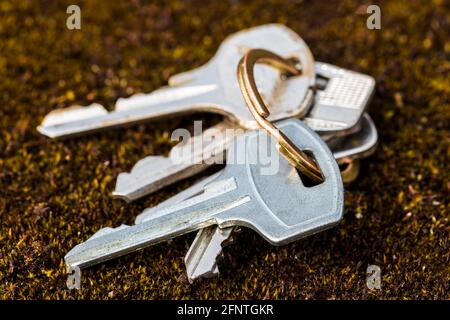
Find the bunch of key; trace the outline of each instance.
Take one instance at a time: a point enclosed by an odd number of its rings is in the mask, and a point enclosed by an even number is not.
[[[203,66],[171,77],[168,86],[147,94],[140,94],[117,100],[114,111],[108,112],[102,105],[94,104],[86,107],[76,106],[49,113],[38,128],[41,133],[52,138],[70,137],[179,115],[205,111],[224,115],[224,121],[174,146],[168,156],[148,156],[139,161],[129,173],[120,173],[112,196],[130,202],[151,194],[184,179],[192,178],[224,158],[227,165],[221,171],[195,182],[192,186],[154,207],[146,209],[136,219],[133,226],[122,225],[116,228],[103,228],[67,253],[65,260],[68,266],[87,267],[196,230],[197,234],[185,258],[187,276],[190,281],[219,274],[218,262],[224,246],[233,242],[233,235],[242,227],[251,228],[273,245],[283,245],[335,226],[343,217],[343,185],[353,182],[359,174],[359,160],[372,154],[376,146],[378,137],[374,123],[366,111],[376,84],[372,77],[320,62],[315,62],[308,46],[296,33],[282,25],[270,24],[241,31],[228,37],[221,45],[213,58]],[[291,157],[280,152],[280,142],[265,128],[261,128],[254,110],[248,105],[255,99],[267,106],[271,112],[263,115],[264,120],[274,125],[293,146],[308,157],[320,171],[321,180],[310,186]],[[253,74],[258,95],[244,92],[242,79],[236,71],[253,50],[268,52],[295,64],[300,72],[288,76],[273,66],[260,64],[255,65]],[[276,172],[267,175],[263,170],[267,165],[257,155],[267,153],[279,163]],[[265,137],[268,144],[261,144]]]

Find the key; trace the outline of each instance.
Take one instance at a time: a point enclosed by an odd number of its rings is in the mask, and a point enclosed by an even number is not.
[[[218,260],[222,255],[222,251],[223,247],[231,242],[233,232],[235,231],[236,227],[223,228],[223,229],[213,226],[212,227],[204,228],[198,231],[194,240],[184,258],[188,281],[192,284],[197,278],[209,278],[219,274]]]
[[[219,270],[217,264],[217,259],[222,253],[222,247],[229,242],[234,228],[221,229],[215,226],[199,230],[185,257],[185,261],[188,280],[191,282],[198,278],[208,278],[218,274]],[[349,184],[356,179],[359,173],[359,163],[358,159],[368,156],[374,152],[377,142],[377,130],[372,120],[368,114],[365,114],[362,120],[361,130],[348,136],[336,138],[331,149],[338,163],[346,164],[347,166],[341,173],[345,183]],[[154,215],[156,210],[161,207],[167,206],[175,201],[180,202],[190,197],[199,191],[208,181],[208,178],[195,184],[191,187],[153,208],[147,210],[136,218],[135,223],[139,223],[148,217]]]
[[[194,240],[185,257],[186,272],[188,277],[189,282],[193,283],[193,281],[199,278],[209,278],[219,274],[218,262],[218,258],[222,256],[222,248],[232,243],[233,239],[232,235],[235,233],[237,228],[233,227],[222,229],[214,226],[198,230]],[[138,215],[135,221],[136,225],[149,217],[155,217],[159,209],[181,202],[198,194],[202,191],[205,185],[216,178],[218,174],[214,174],[197,182],[193,185],[174,196],[162,202],[156,206],[145,210],[143,214]],[[350,158],[345,158],[340,160],[348,166],[341,173],[344,184],[348,184],[355,180],[359,173],[359,160],[354,160]]]
[[[253,129],[257,126],[240,93],[236,73],[236,67],[241,56],[251,48],[262,48],[269,49],[282,56],[296,58],[302,71],[302,75],[283,80],[278,71],[267,66],[259,66],[254,70],[258,80],[258,86],[269,105],[273,106],[271,121],[292,117],[305,116],[312,102],[315,79],[313,56],[305,42],[291,30],[281,25],[269,24],[239,32],[228,37],[222,44],[213,58],[206,64],[193,70],[175,76],[169,79],[169,86],[161,88],[149,94],[139,94],[118,100],[114,111],[108,112],[102,105],[96,104],[85,107],[77,106],[52,112],[45,117],[38,129],[42,134],[52,138],[69,137],[158,119],[196,112],[209,112],[221,114],[231,119],[241,127]]]
[[[315,97],[314,105],[303,120],[311,128],[320,134],[326,141],[331,136],[335,137],[345,135],[358,130],[358,124],[368,105],[372,97],[375,87],[375,81],[373,77],[337,67],[326,63],[315,62],[315,71],[317,75],[317,85],[319,88],[325,86],[325,90],[318,90]]]
[[[72,249],[65,257],[66,264],[82,268],[114,258],[175,237],[213,225],[217,225],[221,228],[236,226],[250,227],[273,245],[282,245],[335,226],[343,217],[343,185],[337,164],[325,143],[299,120],[290,119],[279,123],[280,129],[302,150],[310,150],[322,171],[325,181],[312,187],[305,187],[297,171],[277,152],[274,139],[269,138],[263,130],[251,131],[234,139],[233,147],[228,149],[227,166],[215,180],[206,185],[202,193],[178,204],[164,208],[155,216],[132,226],[122,226],[117,229],[101,229],[98,234]],[[254,161],[255,156],[269,152],[278,163],[278,170],[271,175],[266,172],[262,161]],[[260,143],[265,136],[269,144]]]
[[[192,176],[201,172],[209,167],[214,163],[212,155],[219,160],[224,158],[224,151],[229,143],[239,132],[226,129],[238,128],[232,124],[227,122],[223,122],[204,131],[201,136],[194,136],[190,140],[183,144],[179,144],[173,147],[168,157],[160,156],[149,156],[137,162],[130,173],[122,173],[118,176],[115,189],[113,192],[113,197],[130,202],[152,193],[181,180]],[[363,129],[354,134],[350,134],[346,137],[330,138],[329,146],[340,145],[336,151],[343,152],[336,158],[343,158],[350,155],[368,153],[375,148],[378,137],[375,126],[369,115],[365,115],[362,119],[361,126]],[[184,160],[178,155],[183,154],[189,155]],[[192,161],[191,158],[203,160],[204,161]],[[200,148],[195,148],[196,145],[200,145]],[[219,164],[224,162],[217,161]]]
[[[231,242],[230,238],[233,233],[234,228],[221,229],[215,226],[212,226],[198,231],[198,232],[185,257],[186,272],[188,279],[191,284],[195,279],[213,277],[219,273],[218,263],[218,259],[222,254],[222,247]],[[359,159],[370,156],[375,150],[378,140],[378,136],[376,128],[372,120],[368,114],[365,114],[362,120],[361,129],[357,132],[344,137],[339,137],[327,142],[331,149],[338,163],[344,164],[348,165],[341,173],[345,185],[355,181],[359,173]],[[136,217],[136,223],[146,219],[146,216],[152,214],[151,210]],[[181,197],[177,200],[181,201]],[[193,187],[199,188],[194,185]]]
[[[341,176],[343,180],[344,185],[347,186],[354,182],[358,177],[360,172],[360,160],[358,159],[345,158],[342,160],[342,164],[345,165],[341,170]]]

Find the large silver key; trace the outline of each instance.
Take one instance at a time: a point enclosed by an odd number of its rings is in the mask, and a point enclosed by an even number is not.
[[[267,103],[272,106],[271,121],[292,117],[304,116],[312,102],[315,78],[313,57],[307,45],[296,33],[284,26],[275,24],[269,24],[239,32],[230,36],[222,43],[214,57],[206,64],[193,70],[169,78],[169,86],[157,90],[149,94],[140,94],[118,100],[114,111],[108,113],[103,106],[96,104],[86,107],[77,106],[49,113],[38,128],[41,133],[51,138],[74,136],[106,129],[125,126],[140,122],[196,112],[212,112],[224,115],[242,127],[251,129],[257,126],[240,93],[236,73],[236,67],[240,58],[251,48],[261,48],[273,51],[281,56],[298,59],[302,75],[283,80],[278,71],[267,66],[259,65],[255,70],[258,87]]]
[[[234,232],[234,228],[225,228],[223,229],[213,226],[198,231],[196,236],[185,257],[185,262],[188,279],[191,282],[198,278],[207,278],[216,275],[219,271],[217,263],[217,259],[222,253],[222,249],[223,245],[231,242],[231,236]],[[373,153],[377,144],[378,136],[376,128],[369,115],[365,114],[362,120],[361,129],[357,132],[344,137],[339,137],[327,142],[328,145],[332,144],[331,150],[338,163],[349,158],[354,160],[366,157]],[[215,176],[211,176],[196,183],[192,186],[152,208],[146,210],[136,218],[135,223],[139,223],[156,214],[159,209],[166,206],[183,201],[199,193],[208,182],[215,178]]]
[[[217,155],[224,152],[228,143],[233,137],[223,135],[226,129],[238,128],[234,123],[225,122],[205,131],[202,135],[193,137],[184,144],[179,144],[173,148],[169,157],[148,157],[141,160],[137,163],[130,173],[123,173],[119,175],[113,195],[114,197],[123,199],[127,201],[132,201],[156,191],[180,180],[194,175],[206,169],[212,162],[207,156],[213,152]],[[347,70],[324,63],[316,62],[314,67],[320,85],[315,95],[314,103],[310,111],[304,120],[310,128],[321,134],[324,140],[331,140],[339,136],[346,135],[359,129],[358,124],[370,100],[376,83],[372,77]],[[188,154],[187,161],[180,159],[173,161],[173,155]],[[201,148],[188,152],[194,145],[203,145],[206,149]],[[206,160],[204,161],[188,161],[191,158]],[[208,142],[208,146],[204,146],[204,142]]]
[[[312,151],[326,181],[312,187],[305,187],[297,171],[277,152],[274,139],[268,138],[263,130],[249,132],[237,138],[232,146],[244,146],[244,153],[235,152],[239,147],[229,148],[226,167],[218,177],[207,185],[202,193],[178,204],[164,208],[154,217],[133,226],[122,226],[116,229],[103,229],[86,242],[75,247],[65,256],[66,263],[71,266],[85,267],[120,256],[168,239],[213,225],[217,225],[221,228],[240,226],[252,228],[273,245],[285,244],[334,226],[343,218],[343,186],[338,166],[327,146],[317,135],[298,120],[291,119],[281,122],[279,127],[300,149]],[[279,166],[274,175],[264,174],[263,163],[255,161],[255,156],[262,153],[270,154],[279,161]],[[262,136],[269,140],[268,144],[261,143]],[[245,159],[242,164],[237,159]]]

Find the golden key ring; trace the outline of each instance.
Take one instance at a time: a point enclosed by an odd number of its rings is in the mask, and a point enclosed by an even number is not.
[[[270,114],[259,93],[255,82],[254,73],[254,67],[256,63],[261,63],[272,66],[281,70],[290,75],[300,75],[301,71],[296,67],[296,63],[292,60],[283,58],[269,51],[261,49],[252,49],[245,54],[241,59],[238,65],[237,73],[240,89],[249,108],[257,123],[271,135],[276,138],[278,151],[294,166],[303,174],[318,183],[323,182],[324,178],[318,165],[305,153],[295,146],[293,142],[270,122],[266,119]]]

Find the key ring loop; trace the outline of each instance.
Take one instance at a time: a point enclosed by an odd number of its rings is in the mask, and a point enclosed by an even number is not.
[[[324,178],[318,165],[305,153],[295,146],[293,142],[270,122],[266,118],[271,114],[258,91],[254,76],[254,67],[256,63],[261,63],[272,66],[285,72],[289,75],[300,75],[301,71],[296,67],[296,63],[292,60],[283,58],[269,51],[261,49],[252,49],[245,54],[241,59],[238,65],[237,73],[239,85],[245,101],[250,111],[259,125],[271,135],[276,138],[278,151],[294,166],[303,174],[318,183],[323,182]]]

